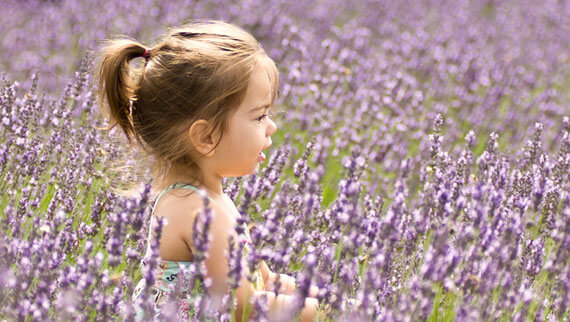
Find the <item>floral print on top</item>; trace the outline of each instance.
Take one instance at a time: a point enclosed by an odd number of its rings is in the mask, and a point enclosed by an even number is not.
[[[192,261],[172,261],[160,260],[156,271],[157,280],[155,284],[151,286],[151,290],[155,311],[154,317],[157,318],[161,315],[161,308],[168,300],[176,282],[177,277],[180,273],[180,267],[187,269],[192,265]],[[187,289],[183,289],[184,298],[179,301],[178,306],[178,317],[185,318],[192,315],[193,311],[190,306],[194,301],[191,292]],[[169,186],[161,192],[154,202],[151,215],[151,228],[154,218],[154,210],[159,199],[170,190],[178,188],[186,188],[198,192],[199,188],[187,183],[177,183]],[[244,233],[238,235],[238,242],[244,245],[244,258],[248,255],[251,250],[251,239],[248,227],[244,225]],[[253,285],[256,291],[264,290],[264,284],[262,275],[258,266],[253,273],[254,280]],[[143,277],[135,287],[132,298],[133,302],[139,297],[146,285],[146,281]],[[145,254],[145,258],[150,255],[151,250],[150,243],[152,235],[152,231],[150,228],[147,243],[147,249]],[[204,291],[201,280],[194,293],[197,297]],[[144,318],[144,313],[140,307],[136,313],[136,320],[139,321]],[[144,258],[141,264],[144,265]]]

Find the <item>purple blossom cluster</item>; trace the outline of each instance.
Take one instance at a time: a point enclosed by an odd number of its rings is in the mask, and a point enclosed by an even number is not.
[[[233,320],[236,306],[235,293],[239,280],[262,259],[274,272],[295,276],[297,301],[283,321],[298,314],[312,286],[317,286],[321,312],[328,320],[401,321],[424,320],[568,320],[570,315],[570,68],[569,5],[563,1],[346,1],[298,2],[282,1],[113,1],[103,7],[91,1],[31,1],[3,1],[0,19],[0,269],[0,320],[134,319],[138,310],[148,319],[155,317],[151,291],[146,286],[135,302],[131,296],[140,279],[151,285],[157,280],[159,238],[166,222],[149,220],[154,197],[145,161],[114,129],[109,135],[99,129],[107,124],[97,111],[92,77],[93,55],[101,39],[120,33],[148,42],[169,27],[191,18],[215,18],[234,22],[254,34],[278,65],[281,76],[276,118],[278,128],[269,160],[256,175],[225,180],[225,193],[234,201],[241,215],[235,230],[250,226],[252,248],[245,257],[243,246],[231,241],[228,253],[230,292],[220,301],[195,288],[199,280],[207,285],[205,264],[212,213],[208,208],[193,227],[197,260],[182,271],[161,319]],[[251,303],[253,320],[268,321],[268,307],[263,297]],[[183,289],[192,289],[191,301],[180,311]]]

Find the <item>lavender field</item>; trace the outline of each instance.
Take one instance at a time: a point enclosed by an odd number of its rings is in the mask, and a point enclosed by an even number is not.
[[[142,267],[149,229],[150,212],[153,199],[143,156],[127,145],[120,130],[102,131],[107,122],[98,112],[93,75],[94,56],[105,38],[123,34],[149,45],[170,26],[177,26],[191,19],[224,19],[251,32],[275,61],[281,74],[276,119],[278,127],[267,161],[256,175],[227,180],[226,191],[250,225],[255,250],[243,259],[239,248],[230,252],[231,280],[237,281],[245,266],[264,258],[273,271],[294,276],[299,284],[296,296],[307,297],[311,284],[320,287],[321,311],[327,321],[570,321],[570,2],[563,0],[408,0],[300,1],[270,0],[217,1],[159,0],[97,2],[84,0],[6,0],[0,6],[0,320],[132,320],[138,306],[150,313],[152,306],[150,290],[133,303],[130,296],[140,278],[152,282],[158,257],[157,240],[153,241],[153,257]],[[234,321],[232,295],[228,294],[224,312],[212,312],[208,296],[197,297],[189,319]],[[260,299],[252,304],[256,312],[252,320],[267,321],[267,305]],[[192,284],[203,272],[198,260],[181,281]],[[166,310],[166,320],[181,318],[174,310]],[[293,307],[284,320],[291,320],[301,307]]]

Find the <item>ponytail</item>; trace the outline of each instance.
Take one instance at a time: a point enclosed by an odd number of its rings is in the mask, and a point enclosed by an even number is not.
[[[100,103],[104,103],[105,98],[108,103],[108,111],[104,112],[114,123],[105,129],[110,130],[118,124],[125,134],[130,144],[132,137],[137,138],[137,136],[132,119],[133,107],[131,102],[136,100],[135,94],[139,83],[135,79],[130,65],[130,61],[135,58],[142,57],[148,57],[148,50],[142,45],[135,41],[127,39],[115,39],[107,42],[107,45],[101,49],[101,59],[98,67],[97,74],[99,78],[99,93]],[[105,106],[105,104],[100,104],[100,106]]]

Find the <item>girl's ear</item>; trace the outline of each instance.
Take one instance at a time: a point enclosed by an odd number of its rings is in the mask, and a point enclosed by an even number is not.
[[[201,119],[193,123],[188,131],[190,141],[194,147],[198,152],[204,156],[213,156],[214,152],[215,143],[211,134],[210,129],[209,122],[205,120]]]

